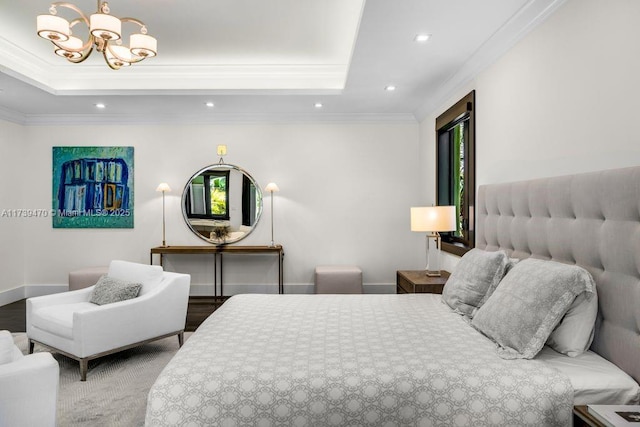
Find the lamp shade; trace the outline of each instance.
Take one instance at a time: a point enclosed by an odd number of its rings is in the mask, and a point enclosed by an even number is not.
[[[167,183],[160,183],[156,189],[156,191],[161,192],[170,192],[171,190],[171,189]]]
[[[68,21],[61,17],[50,15],[39,15],[37,18],[37,34],[43,38],[54,41],[65,41],[69,39],[70,33],[70,25]]]
[[[97,13],[90,16],[90,31],[93,36],[108,40],[117,40],[121,38],[121,20],[113,16],[101,13]]]
[[[132,34],[130,37],[130,45],[131,53],[138,56],[145,57],[152,57],[157,55],[157,41],[154,37],[144,34]]]
[[[55,53],[58,55],[68,59],[77,59],[82,56],[81,52],[83,45],[82,40],[74,36],[70,36],[68,40],[59,42],[57,44],[62,47],[55,50]]]
[[[411,207],[411,230],[417,232],[443,232],[456,230],[456,206],[432,206],[430,207]]]
[[[267,185],[265,188],[265,191],[272,192],[277,192],[279,191],[279,187],[275,183],[272,182],[268,184]]]
[[[131,51],[125,46],[113,45],[112,47],[110,44],[106,50],[106,56],[108,61],[112,64],[118,67],[123,67],[130,66],[133,59]]]

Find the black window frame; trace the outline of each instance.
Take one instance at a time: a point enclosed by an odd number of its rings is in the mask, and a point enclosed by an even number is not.
[[[229,195],[230,185],[229,181],[230,175],[230,171],[206,171],[201,174],[204,179],[204,191],[205,199],[204,203],[206,212],[205,214],[195,214],[191,212],[190,205],[190,197],[188,193],[185,202],[185,206],[188,218],[212,219],[215,220],[230,220],[229,205]],[[219,215],[213,214],[211,211],[211,189],[210,182],[212,177],[224,177],[226,185],[225,200],[226,211],[225,214]]]
[[[453,163],[450,150],[452,129],[461,122],[465,122],[464,131],[465,142],[464,147],[464,194],[461,211],[463,238],[456,236],[452,233],[440,233],[442,238],[442,250],[460,256],[475,247],[475,195],[476,191],[475,176],[476,165],[475,156],[476,149],[475,132],[475,91],[471,91],[443,113],[437,117],[435,129],[436,137],[436,205],[448,205],[450,201],[451,182],[452,176],[447,173],[441,174],[445,169],[445,165]],[[449,182],[441,182],[447,178]]]

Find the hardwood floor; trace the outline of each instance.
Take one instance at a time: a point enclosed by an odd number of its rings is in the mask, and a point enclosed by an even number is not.
[[[214,297],[190,296],[189,301],[185,331],[193,331],[212,313],[224,303],[228,297]]]
[[[214,311],[224,303],[227,297],[206,297],[192,296],[189,300],[185,331],[193,331]],[[6,305],[0,307],[0,330],[8,330],[11,332],[26,332],[26,300],[25,299]]]
[[[8,330],[11,332],[26,332],[26,300],[24,299],[7,305],[0,306],[0,330]]]

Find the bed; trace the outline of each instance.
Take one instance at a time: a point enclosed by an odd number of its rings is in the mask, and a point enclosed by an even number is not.
[[[148,426],[177,425],[376,425],[570,425],[573,404],[639,402],[640,356],[640,167],[521,182],[483,186],[478,190],[477,247],[489,254],[504,252],[515,265],[472,319],[451,309],[438,294],[385,295],[236,295],[229,300],[203,323],[162,372],[149,393],[146,421]],[[595,281],[599,303],[591,350],[576,357],[563,356],[546,346],[531,359],[504,356],[491,338],[476,330],[482,313],[495,300],[507,277],[517,277],[518,259],[530,258],[532,263],[540,259],[583,267]]]

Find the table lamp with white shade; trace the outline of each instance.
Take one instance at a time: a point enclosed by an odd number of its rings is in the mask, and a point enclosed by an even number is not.
[[[441,240],[439,232],[456,231],[456,206],[431,206],[429,207],[411,207],[411,230],[415,232],[427,232],[426,239],[426,249],[427,259],[426,276],[441,276],[440,258],[441,256]]]
[[[271,236],[270,247],[275,247],[273,222],[274,221],[273,216],[273,193],[279,191],[279,187],[275,183],[271,182],[266,186],[265,191],[269,192],[270,193],[271,205]]]
[[[162,182],[164,183],[160,183],[156,189],[157,192],[162,192],[162,247],[166,247],[165,224],[166,226],[165,217],[165,193],[171,191],[170,186],[166,183]]]

